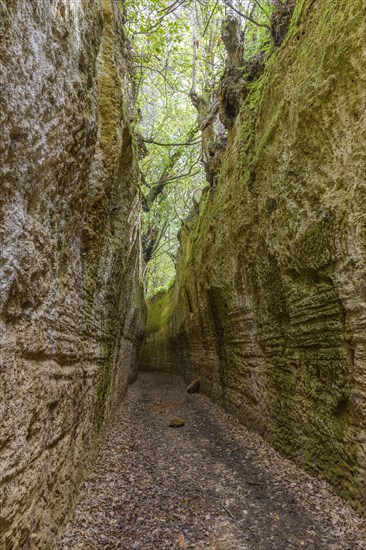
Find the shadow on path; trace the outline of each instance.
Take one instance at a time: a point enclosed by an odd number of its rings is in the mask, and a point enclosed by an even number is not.
[[[364,535],[365,524],[350,507],[337,497],[325,482],[310,477],[274,451],[258,436],[250,432],[202,395],[188,395],[181,377],[158,373],[141,373],[136,383],[130,388],[95,469],[85,484],[74,520],[68,525],[58,546],[59,550],[103,549],[126,550],[210,549],[225,550],[335,550],[339,549],[362,550],[366,548]],[[186,425],[178,428],[169,427],[170,420],[182,418]]]

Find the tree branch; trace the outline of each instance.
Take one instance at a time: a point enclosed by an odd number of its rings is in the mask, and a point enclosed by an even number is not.
[[[179,1],[175,2],[165,10],[161,10],[160,10],[159,14],[162,11],[166,11],[166,13],[159,18],[154,25],[153,25],[146,31],[135,32],[135,35],[138,35],[143,34],[147,36],[151,35],[154,32],[161,26],[164,19],[185,3],[186,0],[181,0],[183,1]]]
[[[192,146],[201,143],[201,140],[184,142],[180,143],[163,143],[155,141],[155,140],[142,137],[142,139],[145,143],[152,144],[164,147]]]
[[[210,15],[206,25],[204,31],[202,35],[202,39],[204,37],[207,31],[208,27],[215,12],[217,8],[219,1],[220,0],[216,0],[216,2],[212,11]]]
[[[181,1],[179,0],[177,0],[167,7],[160,10],[159,11],[158,13],[162,13],[167,12],[167,14],[168,14],[175,10],[176,8],[185,3],[185,0]]]
[[[166,184],[172,181],[173,181],[184,178],[189,176],[192,177],[202,172],[200,171],[202,170],[197,170],[196,172],[192,173],[192,170],[191,170],[187,172],[187,173],[176,176],[171,177],[165,180],[164,183],[164,188]],[[194,166],[190,167],[193,168],[193,167]]]
[[[229,7],[236,13],[250,22],[259,27],[268,28],[266,29],[270,30],[270,26],[264,23],[260,23],[255,20],[250,16],[243,13],[235,8],[232,3],[228,0],[223,0],[224,4]]]
[[[174,167],[180,160],[184,154],[186,145],[183,145],[178,147],[171,156],[159,178],[156,182],[150,184],[151,186],[150,190],[147,197],[147,203],[150,207],[157,198],[163,191],[165,187],[168,182],[172,181],[171,175],[173,171]],[[197,133],[197,127],[195,124],[190,130],[187,137],[187,141],[190,142],[194,139],[194,137]],[[190,175],[193,167],[198,163],[200,159],[192,165],[191,169],[188,175]],[[173,177],[173,179],[178,179],[177,177]]]

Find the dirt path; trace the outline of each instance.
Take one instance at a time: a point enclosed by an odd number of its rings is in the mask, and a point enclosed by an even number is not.
[[[142,373],[130,390],[94,471],[85,484],[74,519],[68,526],[58,546],[58,550],[134,550],[196,549],[241,550],[296,550],[305,549],[334,550],[339,549],[366,550],[366,524],[322,482],[309,477],[271,449],[261,438],[249,432],[202,395],[188,395],[181,379],[172,375]],[[169,428],[169,421],[177,417],[185,420],[185,427]]]

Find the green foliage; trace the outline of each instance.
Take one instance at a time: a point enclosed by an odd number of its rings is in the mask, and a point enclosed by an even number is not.
[[[202,101],[208,113],[210,104],[215,100],[221,78],[224,72],[226,54],[221,37],[222,20],[228,15],[237,15],[225,0],[125,0],[124,7],[127,12],[126,26],[134,51],[134,64],[135,84],[138,95],[139,131],[145,141],[146,149],[140,164],[142,175],[142,191],[145,197],[143,228],[143,241],[147,266],[147,292],[150,297],[163,288],[169,287],[175,276],[175,259],[179,242],[178,235],[181,226],[190,215],[194,204],[199,201],[200,191],[205,184],[200,126],[202,119],[197,104],[193,105],[192,92]],[[269,29],[274,0],[231,0],[230,5],[242,14],[247,14],[256,24],[240,16],[245,43],[243,64],[246,59],[268,50],[271,44]],[[183,144],[188,142],[188,146],[173,144]]]

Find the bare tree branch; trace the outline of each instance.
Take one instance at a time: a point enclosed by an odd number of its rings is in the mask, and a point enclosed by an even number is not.
[[[236,13],[250,22],[259,27],[268,28],[266,29],[270,30],[270,26],[264,23],[260,23],[252,18],[252,17],[246,14],[245,14],[234,7],[232,3],[228,0],[223,0],[224,4],[228,7],[230,8]]]
[[[163,143],[155,141],[155,140],[142,137],[142,140],[146,143],[150,144],[154,144],[158,146],[167,147],[172,147],[189,146],[193,146],[201,143],[201,140],[191,141],[179,143]]]
[[[192,177],[202,172],[200,171],[202,170],[197,170],[197,171],[192,173],[192,169],[194,165],[193,165],[190,170],[186,173],[175,176],[169,178],[164,181],[164,186],[165,188],[165,184],[169,183],[169,182],[184,178],[185,177]]]
[[[153,183],[150,183],[151,187],[149,192],[146,198],[147,199],[147,203],[150,207],[161,193],[162,193],[168,182],[180,178],[181,176],[177,177],[177,176],[172,177],[172,172],[174,167],[184,154],[186,146],[181,144],[174,152],[171,156],[159,178],[157,182]],[[188,137],[187,141],[190,142],[193,140],[197,133],[197,127],[195,124],[190,130],[187,137]],[[191,175],[192,168],[197,164],[200,158],[196,163],[192,165],[191,169],[188,175]]]
[[[219,2],[219,0],[216,0],[216,2],[212,11],[210,15],[204,30],[202,35],[202,39],[204,37],[207,31],[209,25],[216,10]]]
[[[135,32],[136,35],[143,34],[147,36],[151,35],[154,32],[161,26],[164,19],[171,14],[176,10],[182,5],[184,4],[186,0],[181,0],[183,1],[179,1],[175,2],[167,8],[164,10],[160,10],[162,11],[166,11],[157,21],[154,25],[152,25],[148,31]]]

